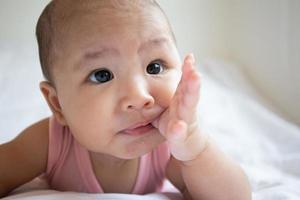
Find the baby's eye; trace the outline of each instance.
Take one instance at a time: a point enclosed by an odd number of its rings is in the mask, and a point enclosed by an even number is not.
[[[89,77],[89,80],[95,83],[104,83],[109,81],[113,79],[114,77],[111,71],[110,71],[106,69],[99,69],[101,70],[97,70],[93,72],[92,73]]]
[[[150,63],[147,67],[147,73],[152,74],[158,74],[162,72],[163,72],[164,69],[162,63],[158,61],[157,61]]]

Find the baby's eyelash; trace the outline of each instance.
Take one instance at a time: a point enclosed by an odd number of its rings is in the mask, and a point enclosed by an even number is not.
[[[157,59],[149,63],[158,63],[162,65],[164,67],[168,68],[168,66],[169,68],[168,63],[161,59]]]
[[[162,64],[166,64],[167,63],[163,60],[161,59],[157,59],[152,62],[158,62]]]

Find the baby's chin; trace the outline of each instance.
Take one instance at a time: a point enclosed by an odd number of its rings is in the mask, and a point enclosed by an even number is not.
[[[118,149],[117,150],[115,156],[120,158],[123,159],[134,159],[142,156],[149,153],[155,149],[158,145],[162,144],[165,140],[165,138],[159,133],[157,129],[154,129],[151,133],[143,138],[140,138],[126,144],[122,147]]]

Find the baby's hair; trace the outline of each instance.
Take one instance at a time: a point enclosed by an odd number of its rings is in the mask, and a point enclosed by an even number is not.
[[[109,2],[109,6],[119,10],[128,11],[131,9],[139,9],[143,8],[148,5],[154,6],[154,7],[159,9],[164,16],[169,27],[168,27],[171,37],[176,45],[176,40],[166,15],[158,3],[154,0],[52,0],[45,8],[42,13],[38,20],[36,28],[36,34],[38,45],[40,62],[42,70],[43,75],[45,79],[54,85],[53,75],[51,68],[54,64],[55,60],[59,59],[60,51],[59,45],[63,42],[63,37],[60,37],[62,33],[68,29],[68,20],[71,20],[72,16],[76,15],[76,13],[79,9],[83,7],[92,8],[104,7],[105,3]]]

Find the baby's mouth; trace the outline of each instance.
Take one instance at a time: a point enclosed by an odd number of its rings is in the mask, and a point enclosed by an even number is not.
[[[126,129],[122,131],[124,133],[128,135],[137,136],[137,135],[141,135],[145,134],[154,129],[154,128],[151,123],[148,123],[148,124],[135,127],[135,128]]]
[[[152,122],[151,124],[152,121],[147,121],[149,122],[144,122],[138,123],[123,130],[120,132],[127,135],[136,136],[145,134],[154,129],[156,128],[152,125]]]
[[[128,127],[127,127],[119,132],[120,133],[127,135],[136,136],[143,135],[153,130],[158,129],[158,122],[161,116],[164,112],[164,110],[162,110],[156,117],[148,118],[148,120],[146,121],[140,122],[132,125]]]

